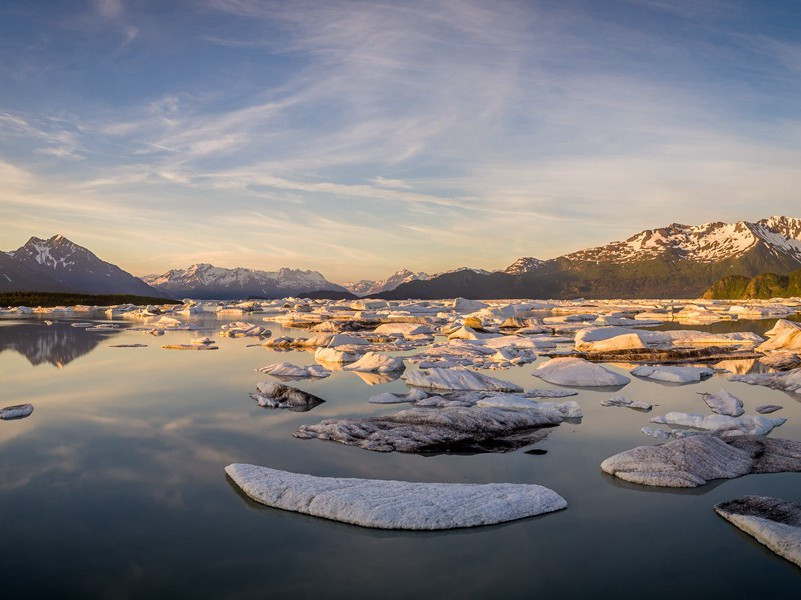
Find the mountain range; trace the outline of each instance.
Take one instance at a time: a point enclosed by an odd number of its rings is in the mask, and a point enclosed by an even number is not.
[[[410,298],[429,299],[459,296],[471,298],[612,298],[653,297],[691,298],[700,296],[716,280],[731,275],[751,277],[768,272],[784,274],[801,268],[801,219],[779,216],[753,222],[741,221],[731,224],[717,222],[696,226],[673,224],[663,228],[643,231],[625,240],[583,250],[545,261],[529,258],[521,258],[503,271],[485,274],[463,271],[399,285],[395,290],[377,294],[380,298],[393,299]]]
[[[753,222],[741,221],[732,224],[717,222],[696,226],[673,224],[662,228],[645,230],[627,239],[545,260],[524,256],[501,271],[461,268],[435,275],[403,269],[381,281],[363,280],[337,285],[316,271],[283,268],[277,271],[217,267],[204,263],[138,279],[58,234],[50,239],[31,238],[23,247],[11,252],[0,252],[0,291],[63,291],[101,294],[118,293],[159,296],[225,299],[253,297],[273,298],[302,295],[348,297],[352,294],[390,299],[431,299],[461,296],[469,298],[632,298],[692,298],[701,296],[714,281],[731,276],[750,278],[763,273],[787,274],[801,268],[801,219],[778,216]]]
[[[254,297],[273,298],[296,296],[302,293],[321,291],[346,292],[345,288],[329,281],[320,273],[316,271],[283,268],[274,272],[240,268],[223,268],[204,263],[192,264],[188,269],[174,269],[159,275],[147,275],[141,279],[151,286],[175,298],[222,299],[230,299]]]

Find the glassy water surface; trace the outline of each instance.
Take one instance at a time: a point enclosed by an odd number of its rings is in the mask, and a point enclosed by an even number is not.
[[[581,423],[554,427],[535,453],[419,456],[370,452],[329,442],[291,438],[298,426],[326,418],[391,413],[406,407],[368,405],[370,395],[406,389],[402,381],[338,371],[328,379],[290,383],[325,398],[327,402],[305,413],[260,408],[247,396],[265,376],[253,369],[274,362],[313,363],[312,353],[270,351],[248,338],[227,339],[216,335],[222,321],[193,319],[202,331],[178,331],[155,338],[136,331],[85,331],[63,322],[47,326],[37,319],[0,321],[0,406],[31,402],[36,408],[30,418],[0,423],[0,563],[4,568],[4,597],[260,597],[294,594],[334,597],[511,597],[569,598],[596,595],[618,598],[752,597],[798,598],[801,571],[718,517],[711,506],[744,494],[762,494],[801,502],[801,474],[755,475],[711,484],[689,491],[654,489],[624,483],[600,472],[602,459],[631,447],[658,442],[639,433],[650,417],[672,410],[708,412],[697,393],[725,388],[744,400],[748,414],[759,404],[779,403],[788,422],[771,435],[801,441],[801,402],[797,396],[729,381],[721,374],[693,386],[666,385],[634,379],[619,394],[658,404],[650,414],[598,405],[612,392],[582,390],[576,398],[586,414]],[[538,483],[553,489],[569,501],[565,511],[491,527],[428,533],[377,531],[264,507],[247,500],[225,476],[225,465],[242,461],[306,474],[418,481]],[[218,341],[218,351],[182,352],[161,349],[205,334]],[[533,365],[490,374],[531,387],[552,387],[531,376]],[[774,321],[763,321],[736,329],[764,332]],[[270,323],[274,336],[302,334]],[[136,348],[111,347],[122,344],[147,344]]]

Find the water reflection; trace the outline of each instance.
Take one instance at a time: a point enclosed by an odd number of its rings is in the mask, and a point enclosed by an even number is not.
[[[292,438],[299,426],[330,418],[389,414],[408,407],[368,404],[368,398],[382,391],[404,393],[406,385],[398,379],[369,385],[356,373],[336,371],[327,379],[292,383],[327,400],[312,413],[262,410],[248,396],[258,381],[270,378],[253,370],[271,362],[314,363],[313,353],[297,351],[290,357],[240,338],[219,338],[219,352],[175,353],[160,349],[161,343],[186,343],[200,332],[170,332],[148,347],[125,351],[98,342],[114,334],[113,345],[151,341],[139,332],[101,333],[68,328],[65,335],[89,347],[70,369],[36,369],[10,353],[0,354],[0,387],[8,405],[30,402],[36,406],[34,418],[0,424],[0,514],[25,516],[4,520],[0,562],[5,568],[3,591],[7,596],[140,597],[159,591],[178,597],[261,597],[299,595],[406,597],[416,592],[436,597],[573,598],[595,596],[599,589],[616,598],[674,598],[677,590],[692,590],[692,594],[746,599],[765,595],[765,581],[770,581],[772,599],[797,597],[798,570],[739,535],[713,512],[712,504],[750,493],[800,500],[799,474],[753,475],[684,491],[643,488],[601,473],[601,460],[635,446],[659,443],[639,433],[653,415],[599,404],[617,391],[571,388],[585,415],[580,425],[565,421],[536,446],[502,454],[424,456],[373,452],[330,442]],[[376,531],[250,504],[226,479],[223,467],[237,461],[315,475],[459,483],[536,483],[558,491],[570,504],[565,511],[487,528],[432,533]],[[773,433],[778,438],[801,439],[800,396],[730,381],[720,373],[690,388],[664,387],[634,377],[622,394],[659,405],[653,413],[707,411],[697,392],[713,392],[723,387],[742,399],[749,414],[760,404],[779,403],[788,422]],[[530,388],[559,389],[531,376],[536,364],[492,374]],[[10,332],[17,324],[0,327],[3,348],[16,350]],[[187,319],[216,333],[222,323],[206,317]],[[28,322],[38,335],[50,335],[46,326]],[[270,322],[274,335],[292,335],[290,331]],[[756,571],[760,577],[731,576]]]
[[[0,353],[6,350],[15,351],[24,356],[34,366],[50,364],[58,368],[62,368],[78,358],[92,351],[99,343],[115,333],[115,330],[99,331],[89,331],[83,328],[76,328],[67,323],[56,322],[48,326],[41,322],[29,323],[4,325],[0,326]]]

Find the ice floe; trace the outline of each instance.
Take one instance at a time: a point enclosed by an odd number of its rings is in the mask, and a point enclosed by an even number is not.
[[[522,387],[514,383],[490,377],[481,373],[460,368],[445,369],[439,368],[433,368],[406,372],[402,377],[408,385],[430,389],[455,390],[470,390],[512,392],[523,392]]]
[[[629,378],[603,367],[580,358],[570,357],[556,357],[542,364],[534,370],[533,375],[540,378],[549,383],[560,385],[580,387],[614,387],[626,385],[630,382]]]
[[[269,374],[277,377],[300,378],[306,378],[310,377],[317,378],[324,378],[330,376],[331,371],[319,365],[300,366],[287,362],[282,362],[264,366],[256,370],[259,372]]]
[[[404,362],[402,357],[395,357],[375,352],[368,352],[356,361],[344,367],[343,370],[359,371],[366,372],[389,372],[402,371],[405,367]]]
[[[714,509],[718,514],[744,532],[748,534],[780,556],[801,567],[801,504],[765,496],[744,496],[740,498],[715,505]]]
[[[651,404],[641,401],[634,401],[622,396],[618,396],[603,400],[599,404],[608,407],[625,407],[642,411],[649,411],[653,408]]]
[[[21,419],[29,416],[33,412],[34,408],[32,404],[26,403],[27,404],[22,404],[10,406],[0,409],[0,419],[5,420],[12,420]]]
[[[227,337],[267,337],[271,335],[271,331],[264,327],[250,323],[238,321],[222,325],[221,328],[220,334]]]
[[[553,490],[534,484],[509,484],[421,483],[400,481],[323,477],[294,473],[246,464],[233,464],[226,467],[226,473],[251,499],[268,506],[365,527],[385,529],[418,530],[437,530],[487,525],[520,519],[562,509],[567,506],[566,501]]]
[[[257,393],[251,394],[251,398],[255,400],[259,406],[270,408],[288,408],[295,411],[301,412],[309,410],[326,401],[314,395],[299,389],[275,382],[270,382],[264,381],[257,384]]]
[[[744,414],[743,402],[725,390],[719,390],[718,392],[712,393],[702,393],[701,395],[703,400],[712,411],[721,415],[726,415],[734,417],[738,417]]]
[[[632,370],[631,374],[636,376],[664,382],[675,383],[694,383],[713,375],[713,371],[707,367],[678,366],[669,366],[665,365],[655,366],[641,365]]]
[[[620,453],[604,460],[601,464],[602,470],[623,480],[650,486],[679,487],[697,487],[711,480],[733,478],[752,473],[801,472],[801,442],[758,436],[744,436],[725,439],[710,435],[700,435],[672,441],[656,446],[641,446]]]
[[[659,424],[665,424],[712,432],[722,433],[726,435],[767,435],[776,427],[780,426],[786,422],[786,418],[772,418],[755,415],[747,415],[736,417],[721,414],[705,415],[673,411],[666,414],[652,418],[651,422]]]
[[[370,450],[386,452],[393,451],[419,453],[452,452],[505,452],[535,443],[548,435],[544,428],[558,425],[563,419],[563,415],[557,410],[541,412],[492,408],[454,406],[442,408],[412,408],[390,415],[349,419],[329,419],[313,425],[303,425],[292,435],[306,439],[314,438],[329,440]]]
[[[801,393],[801,367],[790,371],[777,373],[757,373],[742,375],[734,375],[729,378],[732,381],[742,382],[752,385],[760,385],[775,389],[783,390],[788,392]]]

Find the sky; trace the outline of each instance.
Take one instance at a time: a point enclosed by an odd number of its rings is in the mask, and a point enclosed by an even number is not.
[[[702,0],[403,1],[297,0],[7,0],[0,4],[0,249],[13,250],[33,235],[47,237],[60,233],[134,274],[157,273],[199,262],[273,270],[282,267],[320,270],[332,282],[383,277],[401,268],[438,272],[458,267],[503,268],[523,255],[547,259],[672,223],[751,220],[778,214],[801,217],[801,2]]]

